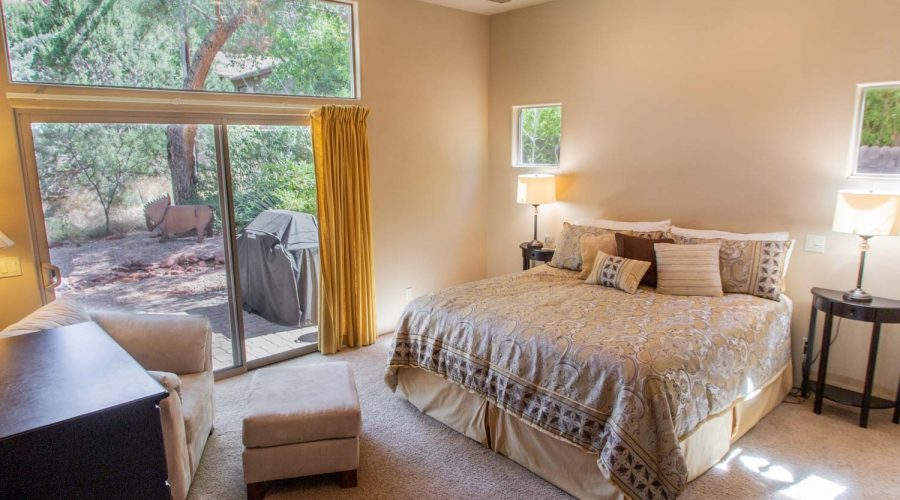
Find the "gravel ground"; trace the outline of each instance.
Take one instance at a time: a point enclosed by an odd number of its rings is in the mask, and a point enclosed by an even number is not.
[[[162,244],[147,231],[135,231],[117,239],[94,240],[75,244],[69,243],[51,248],[51,261],[62,270],[63,284],[56,290],[59,295],[73,295],[91,307],[136,310],[151,312],[181,312],[186,310],[220,303],[227,300],[227,289],[221,236],[208,237],[201,244],[193,237],[173,239]]]

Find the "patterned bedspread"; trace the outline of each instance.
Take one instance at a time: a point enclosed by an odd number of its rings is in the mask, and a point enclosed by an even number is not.
[[[675,498],[684,488],[688,472],[678,442],[708,416],[728,408],[737,398],[750,394],[779,372],[790,358],[790,303],[784,296],[780,303],[748,295],[729,294],[718,298],[666,296],[643,288],[632,296],[611,288],[583,284],[573,272],[542,266],[534,270],[465,284],[417,299],[407,306],[397,327],[385,381],[395,389],[397,367],[419,367],[480,394],[499,407],[536,426],[598,454],[598,464],[625,493],[634,498]]]

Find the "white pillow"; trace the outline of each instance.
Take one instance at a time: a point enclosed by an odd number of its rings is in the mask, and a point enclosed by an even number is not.
[[[597,227],[612,230],[629,230],[639,232],[652,232],[661,231],[665,232],[670,230],[671,226],[671,220],[666,220],[655,222],[624,222],[611,220],[597,219],[585,220],[577,221],[573,224],[578,225]]]
[[[714,230],[702,230],[681,228],[676,226],[672,226],[670,232],[674,235],[690,238],[707,239],[724,239],[738,241],[788,241],[790,237],[788,232],[758,233],[751,233],[745,234]]]

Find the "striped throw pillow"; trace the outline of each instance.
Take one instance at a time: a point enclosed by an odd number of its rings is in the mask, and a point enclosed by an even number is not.
[[[633,295],[637,290],[644,275],[650,267],[650,262],[628,259],[611,255],[598,250],[591,272],[584,283],[614,288]]]
[[[723,296],[723,290],[719,264],[719,257],[720,245],[716,244],[681,245],[665,243],[658,243],[654,245],[656,254],[658,278],[657,291],[662,294],[675,295],[702,296]]]

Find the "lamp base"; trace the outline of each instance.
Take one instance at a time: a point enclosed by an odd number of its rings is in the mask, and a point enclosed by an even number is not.
[[[532,248],[539,249],[543,247],[543,243],[536,239],[534,240],[533,240],[527,244],[528,248]]]
[[[869,293],[865,291],[860,288],[856,288],[846,292],[843,295],[844,300],[854,302],[865,303],[872,302],[872,297]]]

